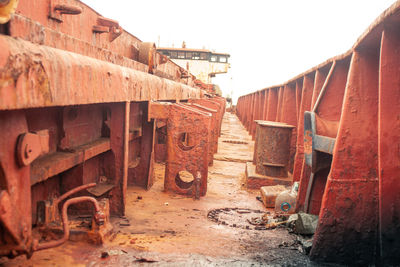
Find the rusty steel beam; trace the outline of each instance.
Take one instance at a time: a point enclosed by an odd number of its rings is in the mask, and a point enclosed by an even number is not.
[[[17,145],[18,136],[22,133],[27,131],[27,125],[23,111],[19,111],[5,116],[0,116],[0,129],[7,129],[7,133],[0,138],[0,199],[0,216],[2,235],[0,242],[0,255],[6,255],[10,257],[15,257],[21,253],[25,253],[29,256],[32,255],[34,244],[31,229],[32,222],[31,213],[31,189],[29,175],[30,169],[29,165],[21,168],[15,156],[15,149]]]
[[[399,80],[398,72],[400,60],[399,48],[400,46],[400,35],[397,29],[388,27],[384,30],[382,36],[380,62],[380,70],[379,95],[380,99],[378,107],[378,158],[379,190],[379,249],[384,265],[393,265],[400,262],[400,238],[399,220],[400,216],[400,200],[399,196],[400,188],[400,155],[399,150],[400,136],[399,117],[393,115],[399,113],[400,90],[398,90]],[[397,90],[391,90],[396,87]]]
[[[103,17],[81,1],[75,0],[67,2],[56,0],[38,0],[33,2],[29,0],[19,0],[19,4],[15,14],[11,18],[6,28],[10,36],[14,37],[18,37],[31,42],[56,48],[88,56],[146,72],[153,73],[157,76],[172,80],[192,86],[197,86],[193,75],[185,75],[189,78],[182,78],[182,73],[186,72],[185,70],[167,58],[158,53],[152,53],[152,60],[140,58],[140,54],[146,53],[146,49],[142,49],[143,42],[128,32],[122,29],[117,21]],[[79,31],[75,30],[79,27]]]
[[[145,73],[84,56],[48,47],[38,45],[5,36],[0,36],[0,46],[3,51],[0,56],[1,80],[2,88],[0,98],[0,109],[5,110],[26,108],[90,104],[94,103],[115,102],[159,100],[197,98],[201,98],[201,90]]]
[[[336,251],[345,246],[345,250],[341,254],[349,259],[359,251],[364,251],[358,255],[359,261],[368,262],[373,261],[376,249],[375,244],[376,236],[378,203],[377,202],[378,191],[377,162],[377,131],[370,131],[376,127],[377,116],[378,82],[379,57],[377,53],[366,53],[354,52],[352,59],[340,125],[333,156],[331,170],[326,187],[330,189],[323,195],[319,224],[324,226],[317,229],[316,238],[313,243],[317,246],[310,252],[313,257],[330,258],[332,251]],[[332,243],[338,233],[348,237],[346,244]],[[335,229],[334,235],[327,233],[328,228]],[[363,233],[363,237],[358,237],[358,232]],[[353,215],[348,216],[349,212]]]

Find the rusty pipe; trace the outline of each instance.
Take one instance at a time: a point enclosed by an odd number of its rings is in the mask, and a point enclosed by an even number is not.
[[[88,184],[82,185],[75,188],[65,193],[55,200],[55,205],[59,204],[61,202],[68,197],[82,190],[96,186],[96,183],[90,183]]]
[[[92,197],[84,196],[80,197],[78,197],[67,200],[64,204],[62,210],[62,219],[64,235],[61,239],[39,244],[37,246],[34,250],[37,251],[56,247],[61,245],[66,242],[69,238],[70,233],[68,217],[67,211],[69,206],[78,203],[87,201],[92,203],[94,207],[95,211],[95,216],[96,222],[100,224],[102,219],[104,218],[104,216],[101,212],[100,207],[96,199]]]

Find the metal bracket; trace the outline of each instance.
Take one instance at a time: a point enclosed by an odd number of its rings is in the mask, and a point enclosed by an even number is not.
[[[307,165],[311,167],[313,173],[318,171],[317,167],[318,159],[317,155],[317,151],[329,154],[333,154],[333,150],[335,143],[336,139],[334,138],[324,136],[320,135],[317,135],[316,130],[316,113],[307,111],[304,114],[304,149],[305,161]]]
[[[109,41],[111,42],[113,41],[122,34],[123,30],[119,25],[119,22],[114,20],[102,17],[97,18],[97,25],[94,25],[92,29],[93,32],[96,33],[102,34],[103,33],[109,33]]]
[[[198,198],[205,195],[207,190],[208,162],[208,158],[209,142],[212,142],[211,133],[211,124],[212,114],[200,110],[191,106],[177,103],[161,103],[149,102],[149,119],[165,119],[167,122],[167,149],[166,170],[164,184],[165,190],[184,195],[192,196]],[[180,171],[185,171],[191,174],[193,179],[190,181],[186,180],[184,181],[180,175]]]
[[[49,130],[43,130],[33,133],[26,133],[22,134],[18,137],[17,146],[17,154],[16,152],[18,162],[21,167],[26,166],[33,162],[38,157],[49,152]]]
[[[63,4],[57,3],[57,1],[52,0],[50,1],[49,18],[61,23],[63,22],[62,16],[63,14],[68,15],[77,15],[82,13],[82,8],[78,6],[69,5],[67,4]]]
[[[324,168],[327,167],[327,162],[319,158],[317,152],[321,152],[332,155],[336,139],[316,134],[316,116],[315,112],[306,111],[304,114],[304,155],[306,164],[311,167],[311,172],[307,188],[304,207],[305,212],[308,212],[311,193],[312,188],[314,181],[315,173]]]

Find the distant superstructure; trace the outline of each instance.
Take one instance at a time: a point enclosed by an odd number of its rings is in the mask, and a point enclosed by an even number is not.
[[[215,77],[216,74],[220,74],[227,73],[230,66],[229,61],[230,55],[225,53],[216,53],[209,50],[203,49],[198,49],[186,48],[186,44],[182,44],[183,48],[158,48],[157,51],[171,59],[174,62],[180,66],[190,71],[198,79],[207,84],[211,84],[211,78]]]

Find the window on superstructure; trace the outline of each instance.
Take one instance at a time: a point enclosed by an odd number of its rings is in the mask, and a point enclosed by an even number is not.
[[[211,55],[210,60],[212,62],[217,62],[217,56],[215,55]]]
[[[180,59],[185,59],[185,52],[177,52],[177,58]]]
[[[192,59],[193,55],[193,53],[191,52],[186,52],[186,59]]]
[[[219,62],[223,63],[227,63],[227,57],[225,56],[219,56]]]
[[[200,58],[200,53],[198,52],[193,52],[193,54],[192,59],[199,60]]]
[[[203,60],[208,60],[208,53],[203,52],[201,53],[200,54],[200,59]]]
[[[171,51],[170,54],[170,58],[176,59],[177,57],[177,52],[175,52]]]

